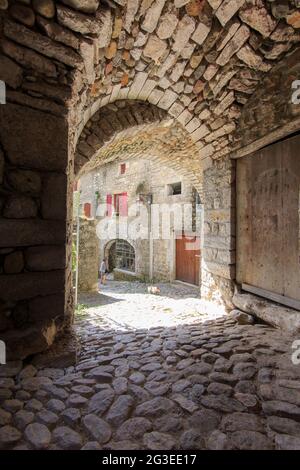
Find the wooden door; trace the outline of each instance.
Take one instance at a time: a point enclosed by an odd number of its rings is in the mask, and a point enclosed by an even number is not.
[[[237,163],[237,280],[244,288],[296,308],[300,308],[300,276],[300,244],[299,221],[300,161],[299,154],[300,136],[296,136],[269,146],[249,156],[239,159]]]
[[[189,237],[182,234],[182,238],[176,239],[176,279],[195,285],[199,285],[200,257],[200,241],[199,237]]]

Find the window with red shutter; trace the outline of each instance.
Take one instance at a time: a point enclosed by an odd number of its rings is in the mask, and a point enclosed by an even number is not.
[[[126,170],[126,163],[121,163],[120,168],[120,172],[121,176],[123,174],[125,174]]]
[[[84,206],[84,216],[88,218],[92,217],[91,216],[91,204],[89,203],[85,203]]]
[[[111,217],[112,213],[112,196],[111,194],[107,194],[106,199],[106,215],[109,217]]]
[[[119,203],[119,212],[120,216],[126,217],[128,214],[128,199],[127,192],[123,192],[125,193],[120,194]]]
[[[127,192],[125,192],[123,193],[115,194],[114,197],[114,211],[115,215],[119,216],[127,216],[128,212]]]

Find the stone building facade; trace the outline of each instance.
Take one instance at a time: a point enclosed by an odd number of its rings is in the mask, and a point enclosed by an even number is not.
[[[137,157],[151,149],[163,164],[167,161],[176,170],[180,170],[198,190],[204,205],[204,229],[201,292],[203,298],[223,303],[229,309],[237,302],[233,291],[242,288],[236,277],[237,244],[236,209],[240,206],[236,196],[236,170],[239,158],[246,158],[263,147],[300,130],[299,105],[291,101],[294,81],[299,79],[300,6],[298,0],[174,0],[112,0],[108,2],[71,0],[15,1],[0,1],[0,79],[6,85],[6,104],[0,104],[0,307],[1,338],[8,344],[8,357],[25,357],[49,347],[57,336],[68,329],[73,319],[73,304],[71,263],[72,231],[72,190],[75,178],[92,167],[125,155]],[[282,326],[279,313],[273,313],[273,322]],[[259,314],[261,309],[244,304],[244,308]],[[298,319],[297,308],[287,314]],[[285,225],[299,228],[297,223]]]
[[[162,166],[152,154],[144,158],[132,158],[127,160],[125,154],[123,159],[108,163],[82,176],[79,181],[81,210],[85,212],[86,218],[96,219],[95,230],[98,222],[98,241],[100,256],[98,260],[99,266],[102,259],[107,259],[109,271],[113,271],[115,279],[139,279],[147,281],[173,281],[176,277],[175,244],[183,229],[191,235],[192,230],[199,238],[201,234],[200,221],[200,198],[196,190],[188,179],[181,176],[169,166]],[[115,248],[116,239],[126,240],[133,249],[134,259],[131,266],[127,265],[120,252],[119,261],[113,260],[112,252]],[[85,250],[82,242],[83,247],[80,257],[80,263],[86,265],[93,264],[93,260],[88,258],[95,256],[90,252]],[[105,221],[109,223],[114,222],[116,230],[115,236],[105,232]],[[120,194],[123,199],[124,211],[120,210],[120,214],[116,214],[117,210],[115,206],[116,199]],[[91,240],[95,237],[91,229],[87,227],[91,234]],[[124,249],[124,244],[119,242],[120,250]],[[184,215],[186,219],[186,225],[184,228]],[[200,257],[198,261],[200,266]]]

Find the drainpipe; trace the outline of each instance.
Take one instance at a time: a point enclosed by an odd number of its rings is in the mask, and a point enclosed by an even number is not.
[[[149,238],[149,278],[152,283],[153,280],[153,242],[152,231],[150,227]],[[150,219],[151,221],[151,217],[150,215]]]
[[[80,228],[80,216],[79,218],[80,212],[80,190],[77,195],[78,199],[77,203],[76,220],[76,258],[75,279],[75,306],[77,305],[78,299],[78,279],[79,271],[78,267],[79,263],[79,248]]]
[[[151,283],[153,280],[153,265],[154,247],[154,243],[152,229],[152,216],[151,212],[152,200],[152,195],[150,194],[148,195],[147,196],[147,202],[149,209],[149,278]]]

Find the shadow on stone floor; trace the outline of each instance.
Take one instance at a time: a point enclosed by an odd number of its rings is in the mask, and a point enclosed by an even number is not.
[[[91,293],[80,293],[79,298],[79,304],[85,306],[87,302],[89,307],[100,307],[104,305],[121,302],[124,300],[119,298],[114,298],[114,297],[108,294],[106,294],[102,292],[93,292]]]
[[[267,325],[239,325],[229,316],[207,321],[182,322],[178,325],[135,328],[114,324],[105,315],[89,313],[76,320],[75,330],[81,346],[76,365],[64,368],[35,367],[31,364],[13,371],[0,380],[1,397],[0,416],[0,448],[25,449],[122,449],[178,450],[227,449],[300,449],[300,368],[292,363],[291,356],[293,338]]]

